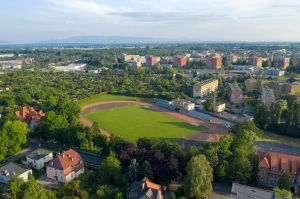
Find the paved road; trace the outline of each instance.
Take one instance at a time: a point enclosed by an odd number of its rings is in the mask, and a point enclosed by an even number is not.
[[[1,161],[0,165],[5,164],[12,162],[15,162],[25,157],[30,154],[30,151],[31,153],[33,149],[30,147],[25,149],[24,149],[16,154],[5,159],[1,160]]]

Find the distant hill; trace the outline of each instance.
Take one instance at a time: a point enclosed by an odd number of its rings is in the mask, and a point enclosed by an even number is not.
[[[0,41],[0,45],[10,44],[11,43],[6,41],[0,40]]]
[[[119,44],[138,43],[166,43],[174,41],[174,40],[165,39],[157,38],[146,38],[134,37],[114,36],[75,36],[77,37],[73,37],[57,40],[52,40],[37,42],[35,43],[46,44],[55,44],[53,43],[60,44],[77,43],[80,44]]]

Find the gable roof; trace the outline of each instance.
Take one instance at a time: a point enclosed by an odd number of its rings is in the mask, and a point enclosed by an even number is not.
[[[282,170],[288,171],[292,174],[295,175],[299,174],[300,170],[300,156],[287,154],[277,152],[269,151],[265,154],[264,154],[262,158],[260,159],[259,168],[269,169],[276,168],[277,171],[279,172],[284,171]]]
[[[77,172],[79,170],[82,168],[83,168],[83,162],[80,155],[75,151],[72,149],[70,149],[58,155],[54,160],[50,161],[48,165],[46,166],[51,167],[59,170],[63,170],[65,175],[67,175],[73,171]]]
[[[20,118],[29,123],[33,120],[35,123],[39,123],[41,120],[45,115],[45,114],[42,110],[38,111],[37,111],[32,107],[26,106],[24,107],[23,107],[18,111],[15,112],[16,117]]]
[[[162,196],[161,190],[162,192],[162,187],[159,185],[152,182],[146,177],[143,178],[143,179],[139,181],[134,181],[136,182],[132,183],[130,187],[129,186],[128,197],[130,199],[160,199],[164,198]]]

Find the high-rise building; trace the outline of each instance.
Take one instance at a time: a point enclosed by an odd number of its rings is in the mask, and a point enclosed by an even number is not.
[[[214,54],[216,55],[210,56],[205,60],[206,66],[217,69],[220,69],[222,66],[222,57],[218,54]]]
[[[173,57],[173,66],[179,67],[183,67],[187,65],[187,57],[181,56],[175,56],[177,57]]]
[[[146,56],[146,64],[149,66],[153,66],[157,64],[160,60],[160,57],[154,56]]]
[[[248,64],[253,66],[262,67],[263,60],[262,57],[253,56],[249,56],[251,57],[248,57]]]
[[[193,97],[204,97],[214,92],[218,89],[218,80],[209,79],[195,84],[193,87]]]
[[[290,58],[285,56],[286,55],[274,55],[273,58],[273,65],[276,67],[283,68],[281,69],[286,69],[288,66],[289,68]]]

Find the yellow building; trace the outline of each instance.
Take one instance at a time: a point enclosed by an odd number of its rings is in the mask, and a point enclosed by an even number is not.
[[[218,89],[218,80],[208,79],[210,80],[207,80],[197,83],[193,86],[193,97],[203,97],[208,95],[214,92]]]

